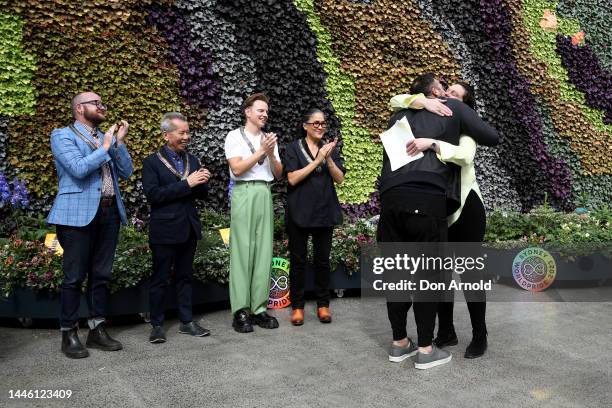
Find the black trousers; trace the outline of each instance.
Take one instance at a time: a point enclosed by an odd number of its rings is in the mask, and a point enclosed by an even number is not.
[[[484,238],[486,223],[486,216],[484,206],[477,194],[472,190],[468,195],[460,216],[458,220],[450,226],[448,231],[449,241],[454,242],[482,242]],[[464,292],[466,299],[474,336],[486,334],[486,325],[485,321],[486,309],[486,290]],[[438,306],[438,333],[443,336],[454,332],[453,318],[454,302],[440,302]],[[467,272],[461,275],[462,282],[476,282],[481,278],[477,272]]]
[[[108,292],[108,285],[111,278],[113,261],[118,239],[120,224],[120,218],[116,204],[106,207],[100,206],[92,221],[87,226],[79,227],[56,225],[57,236],[60,244],[64,251],[62,266],[64,277],[61,290],[60,328],[71,328],[77,324],[82,284],[87,277],[87,285],[86,298],[88,305],[90,318],[103,318],[107,315]]]
[[[149,300],[152,326],[160,326],[164,323],[165,311],[166,291],[171,281],[173,273],[176,286],[179,320],[183,323],[188,323],[192,321],[192,292],[193,262],[197,244],[197,237],[192,230],[187,241],[183,243],[170,245],[150,244],[153,263],[153,272],[150,278]]]
[[[287,229],[289,241],[290,261],[290,298],[293,309],[303,309],[305,304],[304,300],[305,284],[305,272],[307,261],[307,249],[308,237],[312,235],[313,251],[313,262],[315,270],[315,294],[318,307],[325,307],[329,306],[330,298],[329,288],[330,276],[330,265],[329,261],[332,243],[332,239],[333,227],[305,228],[300,227],[293,222],[288,217],[287,222]]]
[[[387,191],[381,197],[381,213],[378,226],[377,237],[377,242],[443,242],[447,241],[446,200],[445,196],[412,191],[399,188]],[[416,302],[414,304],[414,312],[417,329],[419,347],[426,347],[432,344],[437,306],[437,302]],[[400,340],[407,337],[406,325],[407,321],[407,314],[412,304],[411,302],[387,302],[387,310],[393,333],[393,340]]]

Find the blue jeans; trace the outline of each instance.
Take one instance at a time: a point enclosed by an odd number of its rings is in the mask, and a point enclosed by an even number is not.
[[[64,275],[61,291],[60,327],[65,329],[73,327],[77,324],[81,293],[81,285],[87,277],[87,288],[86,297],[89,309],[89,318],[104,318],[107,312],[108,294],[108,287],[111,277],[113,260],[117,244],[120,225],[120,219],[116,203],[107,207],[100,206],[91,223],[83,227],[77,227],[60,225],[56,226],[58,240],[64,250],[62,267]]]

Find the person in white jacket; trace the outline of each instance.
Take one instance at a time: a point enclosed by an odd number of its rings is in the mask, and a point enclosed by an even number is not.
[[[486,216],[481,193],[477,183],[474,162],[476,150],[476,142],[468,135],[461,135],[458,146],[446,142],[425,138],[417,138],[407,146],[408,154],[415,155],[434,146],[438,157],[443,162],[449,162],[461,166],[461,205],[457,211],[448,217],[448,237],[450,242],[483,242],[486,224]],[[466,294],[467,304],[472,325],[473,337],[465,352],[465,358],[476,358],[482,356],[487,348],[487,332],[485,319],[486,309],[486,295],[484,291],[472,291]],[[453,114],[444,104],[444,100],[436,98],[427,98],[422,94],[399,94],[390,99],[390,107],[394,110],[410,108],[417,109],[425,109],[442,116],[447,116]],[[459,344],[453,325],[453,302],[440,302],[437,311],[439,324],[437,337],[433,341],[440,348]],[[475,108],[474,90],[470,85],[464,82],[459,82],[450,86],[446,91],[446,97],[461,100],[473,109]],[[465,273],[461,280],[470,280],[470,276]]]

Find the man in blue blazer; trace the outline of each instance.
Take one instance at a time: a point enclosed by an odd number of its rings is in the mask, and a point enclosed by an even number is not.
[[[59,181],[59,187],[57,195],[47,220],[49,224],[55,224],[60,244],[64,250],[63,259],[64,278],[62,283],[60,325],[62,333],[62,350],[69,358],[83,358],[89,355],[88,351],[81,343],[78,336],[78,312],[81,294],[81,285],[87,276],[87,290],[86,297],[89,309],[89,332],[86,343],[87,347],[110,351],[123,349],[121,343],[111,338],[105,330],[105,319],[108,296],[108,286],[111,276],[113,259],[118,239],[120,223],[127,224],[126,212],[119,192],[118,178],[127,179],[133,172],[132,161],[125,144],[125,138],[129,125],[126,121],[111,126],[105,134],[98,127],[105,120],[107,110],[99,95],[92,92],[84,92],[75,96],[72,101],[72,111],[75,122],[67,127],[52,130],[51,145]]]
[[[208,336],[211,332],[192,320],[192,292],[193,262],[198,240],[202,238],[201,225],[194,200],[206,198],[208,189],[207,185],[211,172],[201,167],[197,158],[186,151],[190,140],[189,126],[185,117],[177,112],[169,112],[162,117],[160,129],[167,143],[158,151],[145,158],[143,165],[143,190],[151,206],[151,215],[149,229],[149,241],[153,259],[153,271],[150,282],[150,308],[152,329],[149,338],[150,343],[162,343],[167,341],[163,327],[166,289],[173,273],[176,284],[178,307],[180,324],[178,332],[198,337]]]

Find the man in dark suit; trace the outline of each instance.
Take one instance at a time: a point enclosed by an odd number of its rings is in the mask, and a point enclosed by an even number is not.
[[[427,146],[413,141],[407,145],[407,154],[422,152],[424,156],[392,171],[387,153],[383,154],[383,166],[379,186],[381,210],[377,234],[377,242],[447,242],[448,229],[446,217],[460,207],[460,170],[458,166],[441,162],[436,155],[437,145],[434,141]],[[393,341],[389,355],[390,361],[399,362],[416,353],[415,368],[426,369],[450,362],[451,354],[432,345],[437,303],[437,298],[419,292],[415,296],[414,309],[418,338],[418,347],[407,337],[406,328],[407,313],[412,303],[408,301],[387,301],[388,316],[393,330]],[[450,99],[443,105],[450,109],[446,117],[424,110],[403,109],[397,112],[390,118],[389,127],[405,117],[409,123],[415,137],[439,140],[458,145],[460,133],[468,134],[479,144],[493,146],[499,143],[499,136],[496,130],[482,121],[474,111],[462,102]],[[423,93],[427,97],[444,97],[444,90],[433,74],[426,74],[416,78],[411,87],[411,94]]]
[[[201,166],[197,158],[187,152],[187,147],[190,140],[189,126],[185,117],[176,111],[164,114],[161,123],[161,131],[167,143],[159,151],[145,158],[143,164],[143,190],[151,206],[151,216],[149,228],[149,241],[153,257],[153,273],[150,280],[150,308],[152,329],[149,340],[153,344],[167,341],[163,327],[165,304],[165,295],[169,280],[173,271],[176,284],[180,325],[178,332],[198,337],[208,336],[211,332],[192,320],[192,293],[193,261],[198,240],[202,238],[201,225],[195,203],[195,199],[204,199],[208,192],[207,184],[211,173]]]

